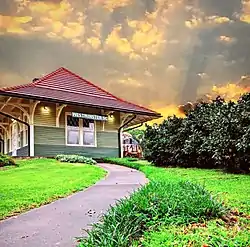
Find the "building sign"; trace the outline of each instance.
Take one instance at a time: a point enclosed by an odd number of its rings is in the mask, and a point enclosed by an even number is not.
[[[100,115],[96,115],[81,113],[72,112],[72,117],[87,119],[91,120],[100,121],[107,121],[108,119],[108,117],[106,116]]]

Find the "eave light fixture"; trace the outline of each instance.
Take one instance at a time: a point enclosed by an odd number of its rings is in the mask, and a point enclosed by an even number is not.
[[[45,106],[42,107],[42,111],[45,113],[49,113],[50,112],[50,108],[49,107],[45,105]]]

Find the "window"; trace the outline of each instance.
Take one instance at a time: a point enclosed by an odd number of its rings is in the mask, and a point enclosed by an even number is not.
[[[21,141],[21,131],[19,123],[17,123],[17,128],[16,126],[17,130],[17,138],[18,140],[17,139],[18,148],[20,148],[22,146]]]
[[[79,145],[80,144],[80,140],[79,135],[80,134],[79,129],[80,131],[79,124],[79,118],[74,118],[71,116],[67,116],[67,144],[75,145]]]
[[[91,120],[73,117],[69,115],[67,115],[66,120],[66,132],[67,130],[66,137],[66,141],[67,145],[91,146],[95,146],[96,142],[95,141],[95,124],[94,120]]]
[[[94,122],[93,120],[83,119],[83,145],[88,146],[94,146],[95,144],[95,127]]]
[[[28,145],[28,126],[26,125],[24,125],[23,138],[23,144],[24,146]],[[24,118],[24,122],[28,123],[28,119],[26,115]]]
[[[10,139],[7,139],[7,153],[9,153],[11,149]]]

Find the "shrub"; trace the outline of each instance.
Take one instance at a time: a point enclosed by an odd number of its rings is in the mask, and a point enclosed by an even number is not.
[[[156,228],[162,224],[166,225],[175,224],[187,224],[192,222],[196,222],[221,215],[225,212],[222,204],[217,201],[201,186],[190,182],[178,181],[174,182],[157,182],[155,181],[150,183],[135,193],[128,199],[123,199],[115,206],[111,207],[100,223],[94,224],[92,230],[88,232],[88,238],[81,239],[80,247],[108,247],[126,247],[130,246],[133,240],[140,237],[145,230]]]
[[[140,160],[137,158],[130,157],[126,159],[129,160],[127,161],[134,162]]]
[[[219,97],[211,103],[205,103],[203,102],[197,103],[195,107],[187,112],[185,118],[171,117],[167,118],[161,125],[148,126],[145,132],[143,141],[145,158],[158,166],[173,166],[188,167],[211,168],[222,168],[232,172],[250,172],[250,92],[240,98],[237,103],[231,102],[226,102]]]
[[[14,159],[9,156],[2,154],[0,154],[0,167],[9,166],[11,166],[16,165]]]
[[[62,155],[57,155],[56,158],[58,160],[61,162],[76,163],[83,163],[93,165],[97,163],[96,161],[91,158],[85,157],[86,156],[76,155],[68,155],[60,154]]]
[[[118,158],[104,158],[103,157],[102,162],[106,162],[107,163],[119,165],[123,166],[127,166],[127,167],[139,170],[140,166],[140,164],[136,162],[132,161],[131,162],[131,158],[122,158],[124,159]]]

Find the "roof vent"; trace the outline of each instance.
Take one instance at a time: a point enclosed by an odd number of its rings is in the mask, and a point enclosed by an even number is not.
[[[39,80],[39,78],[34,78],[32,81],[33,83]]]

